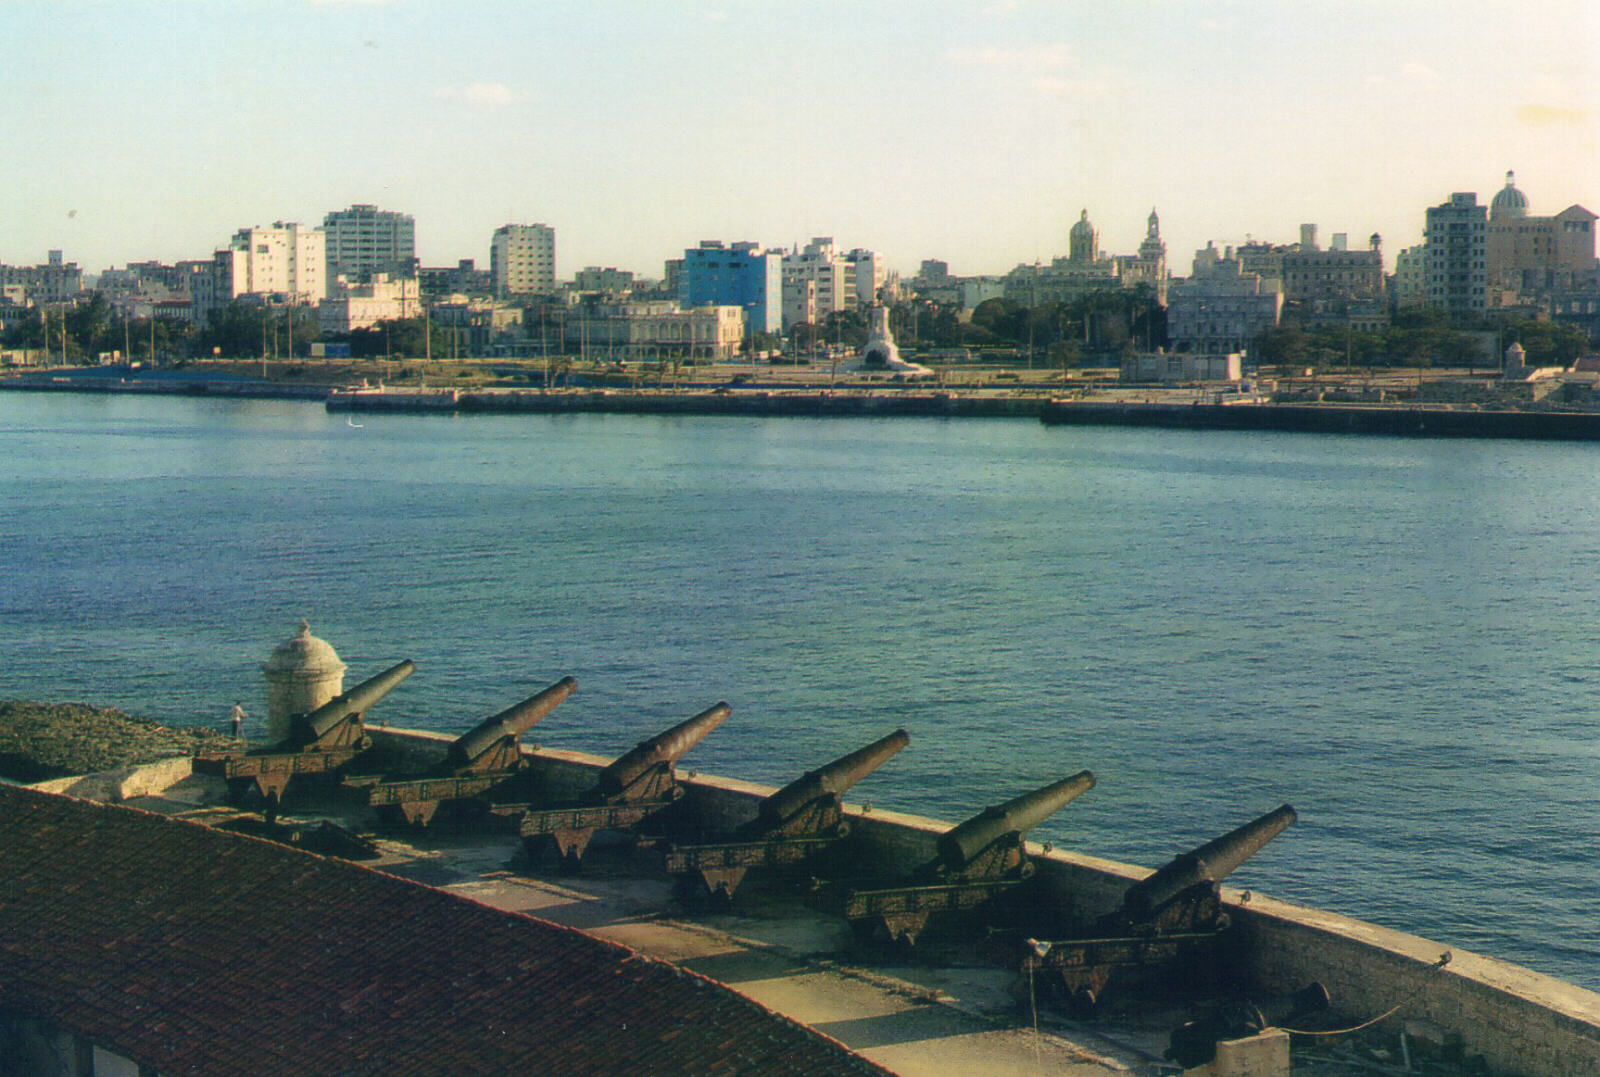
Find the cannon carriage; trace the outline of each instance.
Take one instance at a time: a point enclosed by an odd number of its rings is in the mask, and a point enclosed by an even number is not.
[[[642,824],[661,819],[677,806],[685,793],[676,773],[676,762],[729,716],[732,707],[721,702],[642,742],[601,770],[590,788],[573,802],[555,805],[499,805],[495,812],[512,817],[530,855],[538,858],[552,851],[567,868],[579,867],[594,835],[599,829],[635,833]]]
[[[345,779],[344,787],[363,798],[387,821],[400,821],[413,826],[429,826],[442,805],[473,806],[481,816],[488,805],[487,797],[512,783],[527,769],[520,736],[539,722],[577,690],[577,681],[569,676],[487,719],[452,742],[444,760],[426,774],[417,777],[353,776]]]
[[[330,778],[338,775],[373,745],[364,725],[366,713],[416,670],[415,662],[403,660],[316,708],[290,717],[288,737],[267,749],[195,756],[195,772],[221,777],[226,781],[231,799],[238,803],[257,795],[268,822],[274,820],[291,783],[296,778]]]
[[[859,939],[912,945],[934,916],[979,910],[1032,877],[1035,872],[1024,847],[1027,833],[1095,785],[1095,775],[1086,770],[985,810],[939,836],[936,856],[916,870],[904,884],[887,887],[852,889],[834,886],[823,893],[839,893],[838,910],[850,923]]]
[[[792,868],[835,846],[850,834],[850,825],[843,812],[842,795],[911,742],[906,730],[899,730],[808,773],[759,802],[756,817],[735,830],[726,840],[667,846],[665,860],[667,871],[679,879],[680,897],[728,902],[751,868]]]
[[[1055,940],[1026,939],[1022,947],[1023,972],[1045,986],[1045,995],[1079,1016],[1096,1012],[1110,990],[1159,988],[1167,992],[1195,992],[1227,987],[1228,971],[1238,963],[1230,948],[1239,942],[1221,898],[1220,883],[1298,818],[1294,808],[1287,804],[1178,856],[1148,877],[1128,887],[1118,908],[1093,921],[1081,935]]]

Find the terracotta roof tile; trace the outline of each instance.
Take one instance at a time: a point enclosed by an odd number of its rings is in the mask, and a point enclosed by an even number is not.
[[[837,1043],[701,976],[577,931],[483,905],[362,867],[144,812],[0,786],[0,1008],[50,1021],[163,1074],[495,1074],[507,1072],[845,1074],[886,1072]]]

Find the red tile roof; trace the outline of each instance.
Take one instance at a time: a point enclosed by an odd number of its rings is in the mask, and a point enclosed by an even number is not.
[[[827,1037],[763,1008],[712,980],[574,930],[487,906],[359,866],[141,811],[0,785],[0,1010],[48,1021],[163,1074],[740,1074],[881,1074],[886,1072]]]

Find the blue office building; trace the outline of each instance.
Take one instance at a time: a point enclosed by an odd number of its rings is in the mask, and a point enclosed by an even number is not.
[[[686,249],[678,281],[680,303],[685,307],[712,305],[739,306],[745,311],[745,330],[747,338],[758,330],[776,334],[781,328],[782,304],[782,257],[780,252],[766,252],[756,243],[738,241],[727,247],[720,241],[701,241],[698,248]]]

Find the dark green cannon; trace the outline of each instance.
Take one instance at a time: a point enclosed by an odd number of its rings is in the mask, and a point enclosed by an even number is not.
[[[1156,929],[1198,930],[1226,920],[1219,903],[1219,884],[1298,818],[1292,806],[1286,804],[1254,820],[1177,857],[1149,877],[1130,886],[1115,917],[1130,927],[1152,926]]]
[[[1095,785],[1094,775],[1086,770],[1001,804],[988,808],[939,837],[936,857],[915,872],[909,884],[886,889],[856,889],[846,893],[842,911],[860,937],[881,937],[893,942],[914,943],[934,913],[956,912],[979,908],[1034,875],[1023,843],[1028,832]]]
[[[356,744],[365,740],[364,723],[365,713],[415,671],[415,662],[403,660],[308,713],[290,717],[290,734],[279,748],[310,750],[324,750]]]
[[[737,829],[728,841],[668,847],[665,864],[669,873],[691,882],[679,889],[683,896],[731,898],[750,868],[799,864],[848,835],[850,827],[843,813],[841,795],[909,744],[910,738],[904,730],[899,730],[805,775],[761,801],[754,819]]]
[[[586,799],[593,803],[614,803],[640,801],[679,795],[674,765],[689,750],[725,720],[732,711],[727,702],[720,703],[640,743],[603,769]]]
[[[355,777],[345,780],[346,787],[365,794],[367,802],[388,818],[397,818],[417,827],[429,825],[442,804],[475,803],[523,771],[525,762],[519,737],[577,690],[577,681],[567,676],[534,695],[478,724],[451,744],[444,761],[430,773],[414,778]]]
[[[291,716],[289,733],[282,742],[264,750],[194,758],[195,771],[225,777],[234,800],[243,799],[252,789],[262,797],[266,818],[273,820],[291,780],[298,776],[337,774],[372,745],[364,726],[366,713],[416,670],[414,662],[405,659],[310,712]]]
[[[496,810],[517,816],[519,830],[530,853],[536,856],[552,848],[568,867],[578,867],[595,832],[600,829],[630,831],[674,805],[683,795],[674,764],[729,716],[731,709],[726,702],[721,702],[643,742],[601,770],[593,786],[571,805],[533,808],[502,807]]]
[[[1150,876],[1128,887],[1118,908],[1094,921],[1081,937],[1050,941],[1029,940],[1023,949],[1024,972],[1043,979],[1047,997],[1055,996],[1073,1013],[1092,1014],[1110,988],[1133,990],[1157,988],[1167,992],[1202,991],[1225,987],[1236,962],[1230,918],[1222,903],[1220,883],[1298,818],[1292,806],[1284,805],[1217,838],[1181,854]]]

